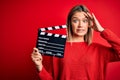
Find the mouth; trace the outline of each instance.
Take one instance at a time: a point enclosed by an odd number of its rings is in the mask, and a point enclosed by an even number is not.
[[[85,30],[81,28],[77,29],[77,32],[84,32]]]

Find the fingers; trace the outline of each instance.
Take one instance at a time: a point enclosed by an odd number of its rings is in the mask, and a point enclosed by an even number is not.
[[[94,29],[97,31],[102,32],[104,29],[99,22],[93,13],[92,13],[94,25]]]
[[[39,51],[37,48],[33,48],[33,53],[38,53]]]
[[[99,22],[98,21],[95,16],[93,12],[92,14],[94,23],[95,22]]]
[[[84,13],[84,16],[88,19],[89,23],[89,27],[93,27],[94,23],[93,21],[93,17],[89,12],[85,12],[87,13]]]
[[[93,16],[89,13],[87,11],[87,14],[90,20],[93,20]]]
[[[35,62],[39,61],[40,63],[42,60],[42,59],[38,57],[33,57],[32,55],[32,61]]]
[[[92,14],[93,18],[96,24],[100,24],[99,23],[97,19],[94,14],[93,12]]]
[[[85,15],[84,16],[90,20],[93,20],[93,16],[88,12],[83,14]]]
[[[94,14],[93,12],[92,14],[93,18],[96,19],[95,15]]]
[[[42,55],[38,52],[40,51],[36,48],[33,48],[33,50],[32,54],[37,55]]]
[[[37,58],[43,59],[41,58],[43,57],[39,54],[37,54],[37,55],[32,53],[31,55],[32,59]]]
[[[93,12],[92,14],[94,22],[96,25],[96,26],[100,24],[99,23],[97,19],[94,14]]]
[[[42,55],[40,54],[38,49],[37,48],[33,48],[33,51],[31,55],[32,60],[34,61],[38,60],[36,61],[41,60],[42,62]]]

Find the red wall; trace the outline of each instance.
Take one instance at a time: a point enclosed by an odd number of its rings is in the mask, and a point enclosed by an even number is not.
[[[39,27],[44,27],[57,25],[61,25],[66,23],[66,19],[68,12],[74,5],[79,4],[85,4],[96,16],[101,24],[105,27],[110,29],[120,37],[119,22],[120,24],[120,7],[119,5],[120,1],[118,0],[98,0],[100,1],[92,0],[44,0],[0,0],[0,80],[39,80],[38,77],[36,69],[31,59],[30,55],[32,51],[32,49],[35,45],[36,44],[37,30]],[[107,80],[120,80],[120,75],[119,77],[120,71],[120,62],[115,62],[117,63],[112,63],[108,65],[107,74]],[[96,41],[103,44],[108,45],[106,41],[100,38],[99,34],[95,32],[95,36],[94,41]]]

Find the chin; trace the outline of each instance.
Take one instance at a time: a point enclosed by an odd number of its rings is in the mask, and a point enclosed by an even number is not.
[[[86,33],[78,33],[75,35],[82,37],[86,35]]]
[[[77,34],[76,36],[80,37],[84,37],[84,35],[82,34]]]

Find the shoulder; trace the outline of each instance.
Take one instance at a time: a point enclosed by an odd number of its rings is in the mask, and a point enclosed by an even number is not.
[[[100,49],[104,50],[109,49],[111,48],[102,44],[93,42],[93,43],[89,45],[89,47],[96,48],[102,50]]]
[[[99,47],[105,46],[99,43],[94,42],[89,45],[91,46],[97,46],[95,47],[101,46]]]

